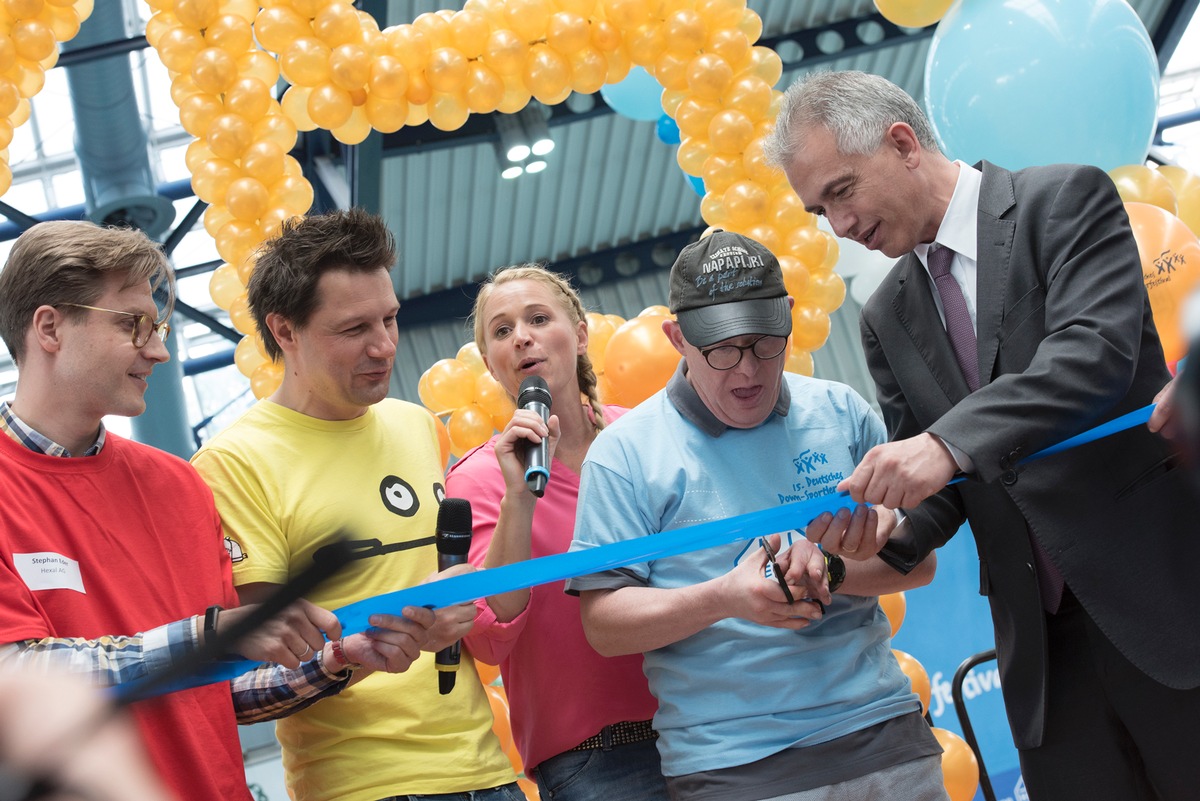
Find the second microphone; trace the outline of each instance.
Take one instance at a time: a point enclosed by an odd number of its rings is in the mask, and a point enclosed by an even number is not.
[[[525,480],[530,491],[537,497],[542,497],[550,476],[550,470],[547,438],[543,438],[537,443],[531,443],[527,445],[525,464]],[[517,407],[532,411],[540,416],[548,424],[552,399],[546,381],[537,375],[526,377],[521,383],[517,400]]]

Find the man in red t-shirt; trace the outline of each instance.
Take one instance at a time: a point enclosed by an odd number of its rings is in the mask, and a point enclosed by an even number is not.
[[[110,414],[134,416],[145,410],[144,395],[152,369],[169,358],[165,342],[175,289],[170,268],[159,246],[140,233],[77,222],[38,223],[19,238],[0,277],[0,332],[19,370],[13,401],[0,405],[0,595],[0,664],[80,672],[105,685],[150,676],[196,653],[208,639],[244,617],[251,607],[238,607],[220,521],[210,492],[186,461],[105,431],[101,418]],[[405,609],[406,617],[381,616],[371,622],[382,631],[340,639],[340,625],[333,614],[301,600],[236,644],[241,657],[271,663],[233,681],[187,690],[134,705],[133,714],[153,764],[180,800],[249,799],[235,724],[287,715],[347,686],[353,665],[399,673],[417,657],[434,617],[428,609]],[[155,304],[155,289],[167,298],[165,312]]]

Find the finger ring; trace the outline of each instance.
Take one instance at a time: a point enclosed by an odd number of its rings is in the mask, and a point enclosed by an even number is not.
[[[308,657],[313,651],[313,649],[311,645],[306,644],[306,650],[297,657],[302,660]]]

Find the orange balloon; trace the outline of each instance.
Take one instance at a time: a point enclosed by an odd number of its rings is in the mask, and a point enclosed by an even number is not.
[[[505,689],[501,686],[484,686],[493,715],[493,731],[499,739],[502,750],[506,751],[512,746],[513,740],[509,720],[509,709]]]
[[[507,422],[515,410],[515,404],[503,387],[490,373],[484,372],[477,376],[474,402],[492,419],[503,419]]]
[[[906,600],[903,592],[879,596],[879,603],[885,614],[891,626],[891,633],[894,637],[903,622],[906,612]]]
[[[662,330],[663,318],[656,316],[634,317],[625,323],[610,337],[605,356],[605,377],[613,395],[607,402],[633,407],[664,387],[676,368],[681,357]]]
[[[594,371],[598,376],[604,373],[605,361],[604,357],[609,340],[618,327],[604,315],[590,311],[586,316],[588,327],[588,345],[587,354],[592,365]]]
[[[500,676],[500,672],[498,666],[485,663],[476,659],[474,662],[477,674],[485,687],[494,684]]]
[[[518,778],[517,782],[526,797],[527,801],[540,801],[540,792],[536,782],[528,778]]]
[[[442,359],[430,367],[422,377],[417,389],[422,403],[436,414],[445,414],[473,402],[475,391],[475,375],[469,367],[456,359]],[[421,384],[425,384],[425,391],[421,391]]]
[[[1158,207],[1143,203],[1125,203],[1142,262],[1142,272],[1155,322],[1168,366],[1172,366],[1187,353],[1187,344],[1180,320],[1181,305],[1200,282],[1200,241],[1180,219]]]
[[[442,468],[444,470],[449,461],[452,452],[452,448],[448,430],[442,420],[431,412],[429,412],[435,422],[435,427],[439,444],[439,448]]]
[[[951,801],[969,801],[974,797],[979,786],[979,764],[972,750],[960,736],[948,730],[933,727],[932,732],[943,749],[942,762],[944,784]]]
[[[476,404],[472,402],[458,408],[451,414],[447,424],[451,445],[451,453],[460,457],[469,450],[487,441],[494,432],[492,417]]]
[[[927,712],[931,697],[931,683],[927,672],[918,660],[905,652],[893,649],[893,653],[901,669],[910,680],[912,691],[918,695],[921,705],[922,716]]]
[[[664,305],[659,304],[645,307],[636,317],[666,317],[674,319],[674,315],[670,311],[668,307]]]
[[[1125,202],[1140,202],[1157,206],[1173,214],[1177,214],[1178,206],[1173,187],[1166,177],[1156,169],[1140,164],[1115,167],[1107,172],[1116,186],[1121,199]]]

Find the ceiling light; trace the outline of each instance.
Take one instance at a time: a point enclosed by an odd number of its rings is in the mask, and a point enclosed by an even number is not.
[[[547,166],[547,162],[543,160],[534,160],[525,165],[525,171],[530,174],[535,174],[545,170]]]

